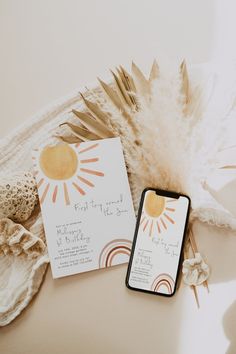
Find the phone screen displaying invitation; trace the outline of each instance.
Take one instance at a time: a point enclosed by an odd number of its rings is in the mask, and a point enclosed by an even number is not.
[[[164,195],[159,195],[157,190],[145,190],[142,200],[139,213],[134,241],[133,250],[130,262],[128,278],[128,285],[130,288],[144,290],[170,296],[174,294],[176,286],[177,275],[181,253],[185,231],[189,205],[189,199],[185,196],[179,196],[171,197]]]

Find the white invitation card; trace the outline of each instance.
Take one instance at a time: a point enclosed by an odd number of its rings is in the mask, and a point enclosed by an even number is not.
[[[45,146],[33,150],[33,161],[46,237],[53,277],[56,278],[128,262],[130,255],[135,223],[135,217],[120,138],[107,139],[70,145],[65,143]]]

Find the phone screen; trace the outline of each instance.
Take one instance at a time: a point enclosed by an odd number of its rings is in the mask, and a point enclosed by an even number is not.
[[[190,200],[187,196],[181,195],[175,193],[151,189],[145,189],[142,195],[135,233],[132,251],[128,268],[126,282],[128,287],[134,290],[139,290],[168,296],[172,296],[176,289],[177,277],[179,269],[181,255],[188,216]]]

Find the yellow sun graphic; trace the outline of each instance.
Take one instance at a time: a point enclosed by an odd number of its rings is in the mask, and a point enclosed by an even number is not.
[[[99,144],[100,143],[93,143],[83,149],[80,144],[73,145],[69,145],[65,143],[61,143],[53,146],[46,146],[40,151],[35,148],[33,158],[34,162],[35,172],[39,194],[40,202],[42,205],[46,198],[50,197],[52,203],[56,203],[59,199],[59,195],[62,195],[66,205],[70,205],[70,193],[71,187],[77,191],[82,196],[86,194],[86,189],[94,187],[93,178],[91,181],[91,176],[98,177],[103,177],[104,173],[96,169],[86,168],[92,164],[98,162],[100,158],[91,156],[86,159],[86,154],[95,151]]]
[[[46,146],[42,151],[40,155],[40,166],[44,174],[49,178],[57,180],[65,180],[71,178],[75,173],[77,169],[78,163],[76,152],[68,145],[64,144],[53,146]]]
[[[147,232],[151,238],[155,230],[159,234],[163,233],[168,227],[169,223],[175,224],[174,219],[169,215],[175,212],[175,208],[169,203],[175,202],[176,199],[169,198],[157,195],[155,191],[147,191],[145,197],[144,206],[140,223],[140,228],[142,225],[143,232]]]

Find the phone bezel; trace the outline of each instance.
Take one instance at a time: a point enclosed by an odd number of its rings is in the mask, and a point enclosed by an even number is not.
[[[142,193],[141,196],[136,224],[133,241],[132,246],[131,253],[128,265],[126,277],[126,285],[128,289],[141,292],[167,297],[171,297],[175,294],[177,287],[180,270],[182,255],[187,232],[188,223],[191,203],[190,199],[187,195],[170,191],[168,191],[149,187],[151,188],[145,188]],[[188,207],[185,222],[184,230],[179,258],[177,271],[175,284],[174,289],[172,294],[166,294],[149,290],[138,288],[133,287],[129,285],[129,280],[131,268],[132,263],[138,234],[139,224],[142,212],[145,193],[150,190],[155,191],[159,195],[177,199],[180,197],[184,197],[188,199]]]

